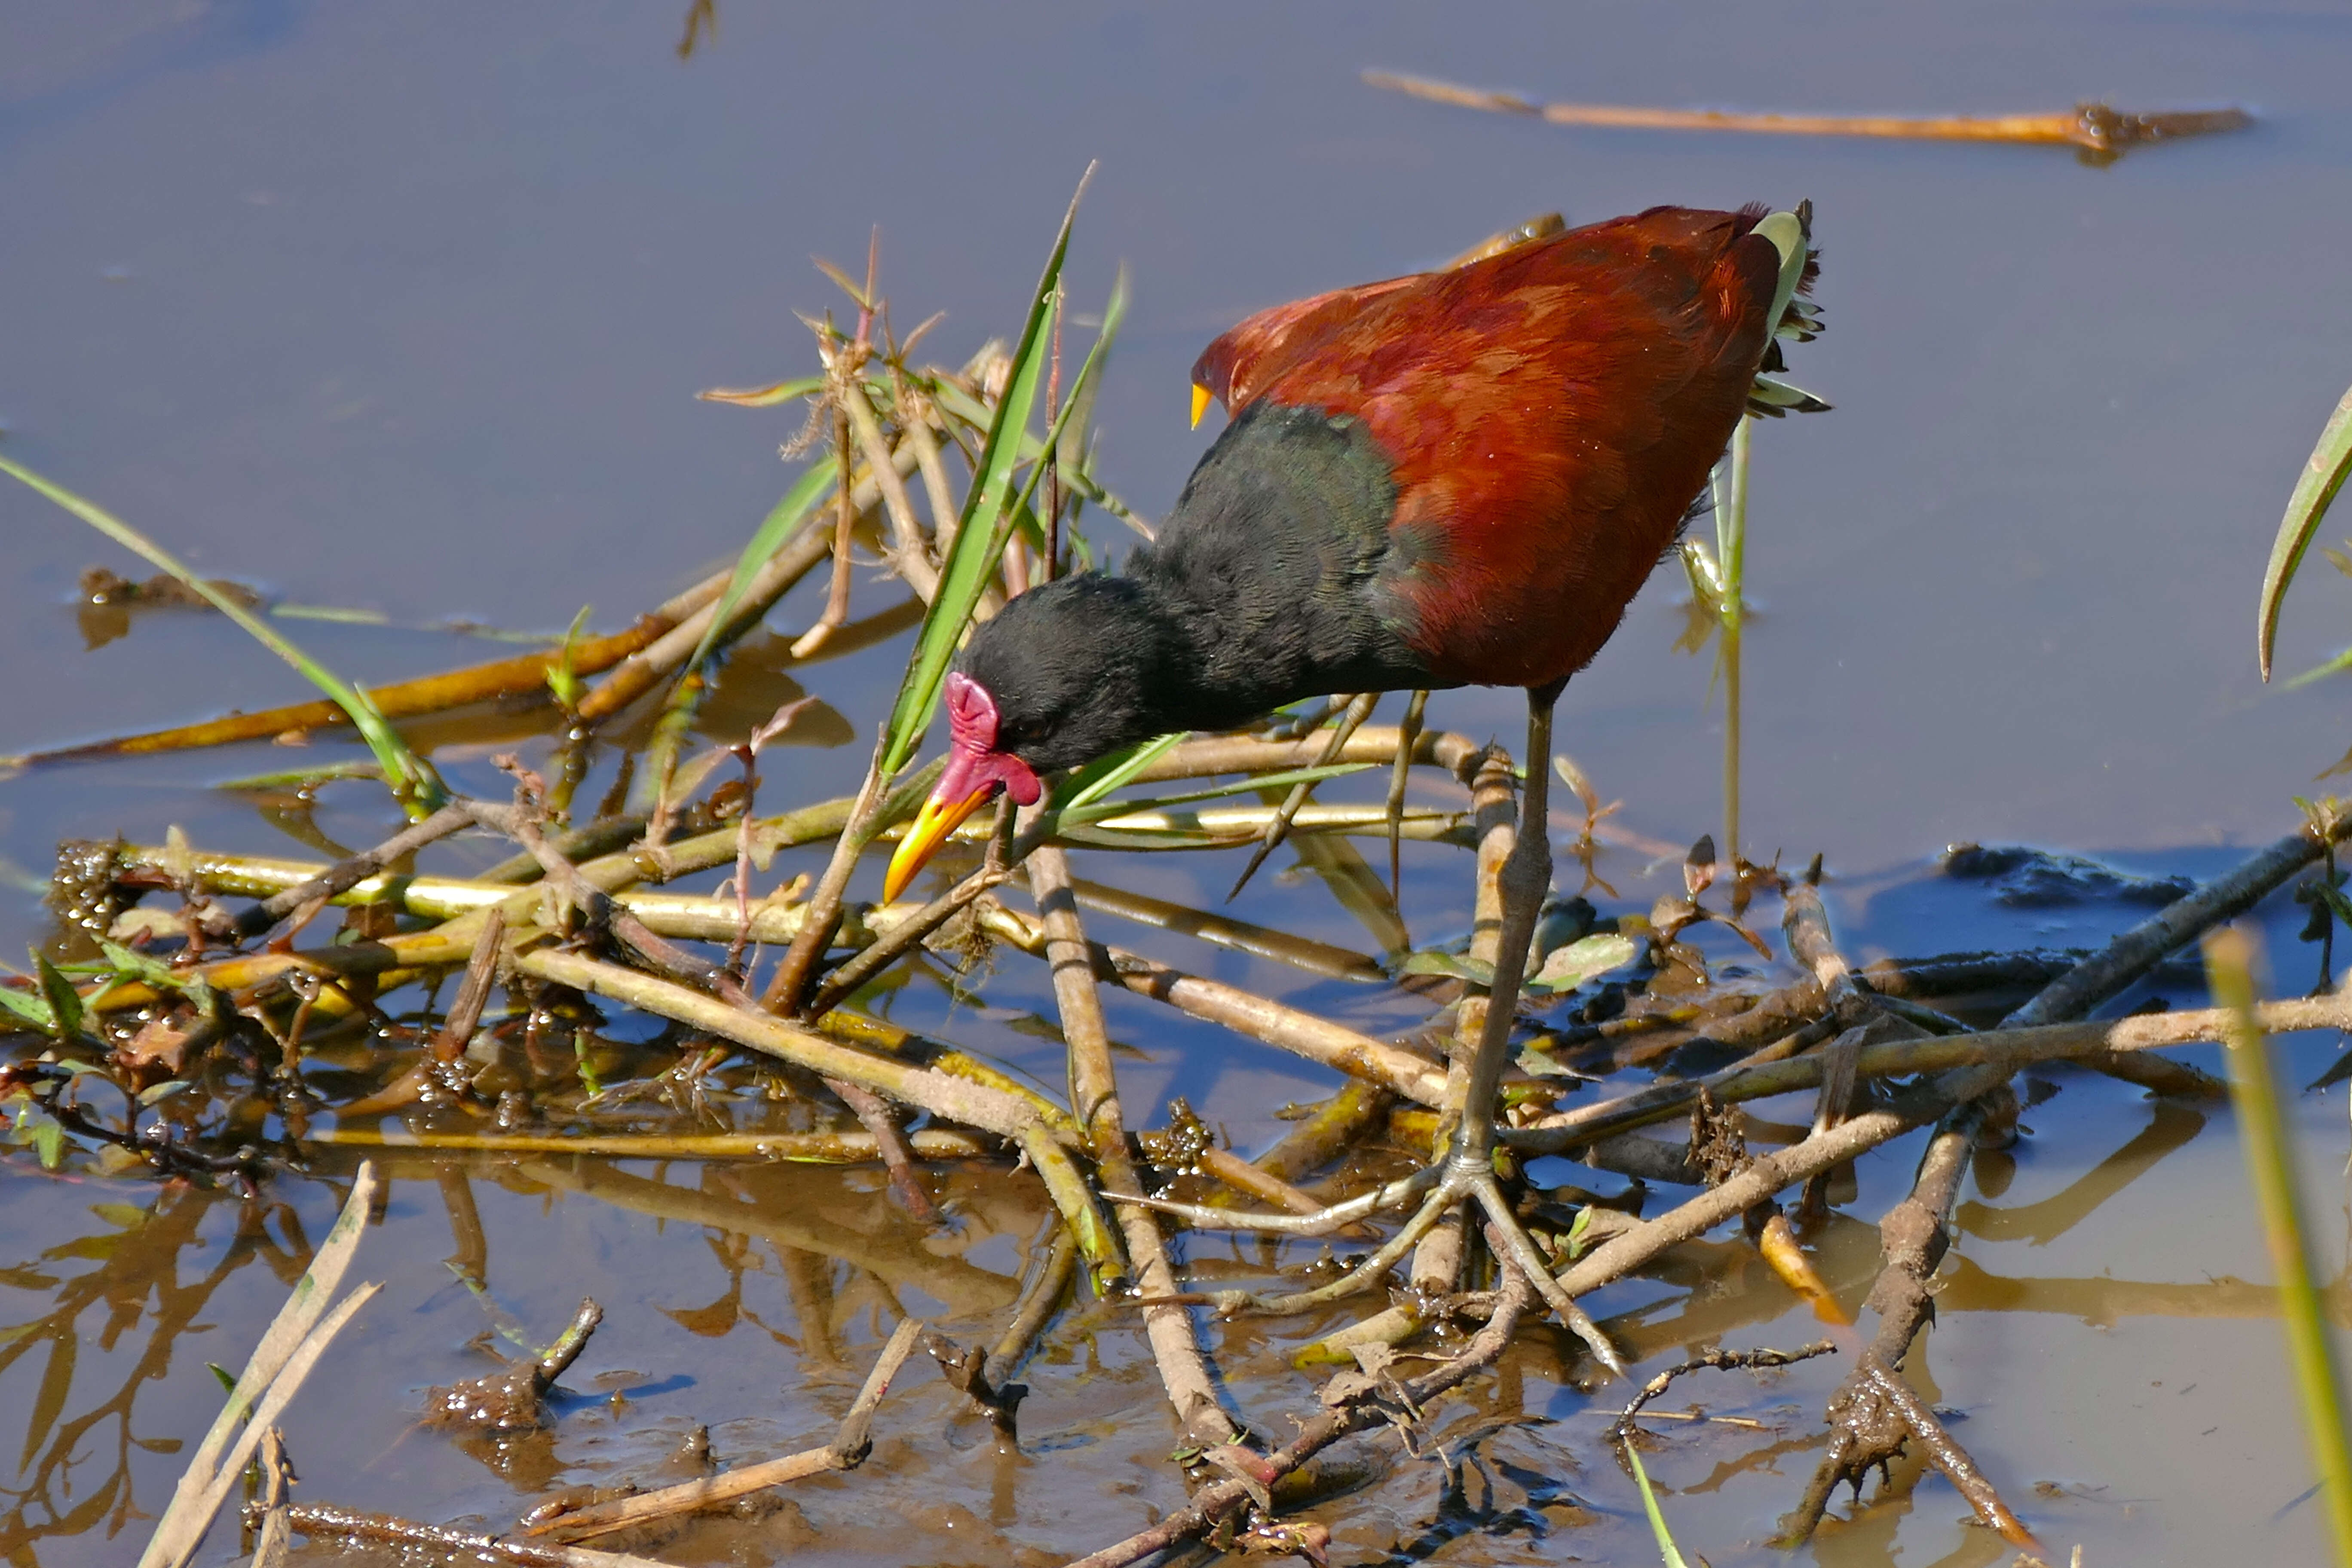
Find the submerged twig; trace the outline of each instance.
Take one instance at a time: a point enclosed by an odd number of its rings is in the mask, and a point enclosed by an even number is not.
[[[882,1398],[926,1330],[920,1320],[902,1319],[882,1349],[833,1439],[827,1444],[678,1485],[574,1509],[541,1509],[526,1517],[523,1526],[530,1535],[553,1534],[566,1540],[582,1540],[656,1519],[703,1509],[778,1485],[825,1472],[856,1468],[871,1451],[871,1420]]]

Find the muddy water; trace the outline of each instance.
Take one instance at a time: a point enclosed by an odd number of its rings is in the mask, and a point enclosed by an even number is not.
[[[809,254],[851,262],[880,223],[883,282],[907,325],[938,309],[942,359],[1008,329],[1077,171],[1101,158],[1072,263],[1082,308],[1128,263],[1137,305],[1102,400],[1103,474],[1147,511],[1164,509],[1206,437],[1182,429],[1184,370],[1206,337],[1255,306],[1427,263],[1535,211],[1590,219],[1657,202],[1816,201],[1831,331],[1792,366],[1837,412],[1769,427],[1757,442],[1745,815],[1751,849],[1828,854],[1841,927],[1856,954],[2096,942],[2137,912],[2107,901],[2021,911],[1930,874],[1924,858],[1957,837],[2098,850],[2138,870],[2208,875],[2292,824],[2289,800],[2350,742],[2338,686],[2265,692],[2252,674],[2253,583],[2293,470],[2352,369],[2339,268],[2352,234],[2352,22],[2321,8],[1484,7],[1472,26],[1416,6],[718,8],[718,32],[678,58],[683,6],[345,9],[256,2],[51,6],[0,23],[0,259],[11,345],[0,400],[7,450],[280,601],[366,609],[388,625],[294,624],[299,638],[351,677],[391,679],[495,652],[439,622],[559,631],[584,603],[612,626],[729,554],[782,488],[784,421],[692,403],[693,389],[796,374],[810,357],[793,312],[830,301]],[[863,1171],[403,1160],[361,1268],[389,1289],[292,1412],[288,1436],[312,1497],[496,1526],[555,1483],[654,1474],[693,1426],[731,1463],[821,1439],[895,1317],[918,1311],[968,1342],[994,1336],[1045,1231],[1034,1191],[997,1173],[941,1173],[961,1230],[918,1234]],[[2269,1297],[2226,1113],[2164,1108],[2108,1082],[2058,1073],[2014,1161],[1979,1171],[1925,1368],[1964,1439],[2053,1545],[2099,1562],[2311,1561],[2317,1549]],[[48,1565],[121,1562],[218,1401],[205,1361],[236,1366],[336,1205],[337,1164],[271,1185],[267,1208],[100,1178],[46,1179],[16,1155],[0,1171],[0,1433],[17,1434],[0,1555]],[[866,1469],[662,1548],[679,1561],[1040,1562],[1122,1535],[1177,1499],[1157,1386],[1124,1322],[1068,1317],[1031,1364],[1021,1452],[1000,1453],[942,1385],[910,1380]],[[0,494],[0,752],[16,752],[307,695],[231,626],[161,612],[89,648],[69,601],[84,565],[131,566],[61,513]],[[1554,1342],[1537,1335],[1444,1430],[1514,1413],[1464,1511],[1443,1507],[1433,1466],[1393,1458],[1381,1489],[1332,1510],[1343,1562],[1642,1559],[1640,1512]],[[1582,100],[1919,112],[2247,103],[2258,128],[2090,169],[2052,151],[1568,132],[1375,94],[1355,79],[1370,65]],[[59,837],[185,830],[205,847],[299,854],[289,831],[362,845],[387,826],[374,795],[334,789],[299,820],[209,786],[289,760],[265,748],[33,773],[0,783],[7,946],[51,934],[32,887]],[[1678,844],[1716,825],[1720,717],[1704,662],[1674,654],[1681,584],[1664,573],[1563,708],[1563,740],[1642,837]],[[1650,1462],[1686,1548],[1749,1563],[1809,1472],[1834,1362],[1689,1392],[1731,1424],[1667,1425]],[[481,1373],[488,1316],[441,1260],[478,1256],[499,1304],[544,1337],[589,1293],[612,1312],[545,1437],[491,1450],[413,1428],[419,1389]],[[1131,1109],[1181,1093],[1247,1152],[1276,1135],[1271,1108],[1328,1089],[1316,1071],[1114,997]],[[1595,1302],[1653,1368],[1698,1347],[1810,1339],[1812,1317],[1727,1247]],[[1045,985],[1008,954],[978,1008],[911,981],[896,1012],[1058,1084]],[[2007,1560],[1932,1477],[1809,1548],[1825,1564]],[[1312,1393],[1278,1353],[1318,1324],[1210,1328],[1250,1415],[1276,1434]],[[898,667],[888,647],[759,680],[740,674],[729,712],[765,712],[793,679],[864,729]],[[1124,930],[1145,951],[1370,1025],[1408,1023],[1401,1005]],[[1873,1156],[1823,1261],[1851,1301],[1874,1268],[1869,1226],[1908,1182],[1914,1143]],[[2316,1226],[2343,1268],[2342,1100],[2301,1105]],[[2345,588],[2322,570],[2289,606],[2281,662],[2300,669],[2341,644]],[[1365,936],[1309,878],[1254,894],[1251,917],[1363,946]],[[1417,936],[1467,922],[1463,863],[1433,849],[1409,863]],[[771,766],[772,803],[845,789],[862,760],[841,743]],[[438,758],[469,787],[537,721],[445,732]],[[1227,873],[1193,862],[1094,868],[1164,896],[1213,905]],[[1433,711],[1454,728],[1508,733],[1513,700],[1454,693]],[[1631,910],[1664,889],[1638,852],[1603,867]],[[2269,922],[2281,989],[2310,983],[2286,910]],[[2307,1081],[2333,1045],[2305,1041],[2294,1065]],[[1196,1263],[1260,1257],[1202,1242]]]

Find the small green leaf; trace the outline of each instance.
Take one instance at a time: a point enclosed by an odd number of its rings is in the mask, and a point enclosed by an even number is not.
[[[187,1081],[175,1079],[158,1083],[140,1091],[137,1097],[137,1103],[142,1107],[150,1107],[187,1089],[189,1085]]]
[[[56,1018],[46,1001],[37,994],[0,984],[0,1011],[5,1011],[46,1033],[55,1034],[56,1030]]]
[[[558,660],[546,670],[547,684],[561,706],[569,711],[577,710],[586,689],[574,672],[575,650],[592,608],[583,605],[571,624],[562,644]]]
[[[2258,619],[2259,667],[2263,679],[2269,679],[2280,607],[2306,550],[2348,473],[2352,475],[2352,391],[2347,391],[2326,422],[2294,486],[2273,542],[2262,587]]]
[[[1397,973],[1435,975],[1461,979],[1481,986],[1491,985],[1493,978],[1491,965],[1466,955],[1429,950],[1410,953],[1398,968]]]
[[[1617,932],[1604,932],[1585,936],[1549,953],[1528,984],[1529,988],[1552,992],[1567,992],[1633,962],[1642,950],[1632,939]]]
[[[90,1212],[106,1222],[121,1229],[135,1228],[144,1224],[149,1216],[149,1211],[133,1205],[120,1203],[103,1203],[90,1205]]]
[[[79,1036],[83,1026],[83,1011],[81,1000],[74,984],[44,955],[36,950],[31,954],[40,986],[54,1020],[53,1033],[61,1042]]]
[[[209,1010],[213,990],[199,972],[179,970],[162,961],[111,941],[100,940],[100,946],[109,964],[119,976],[142,983],[159,992],[182,993]]]
[[[60,1166],[65,1142],[65,1131],[61,1124],[51,1119],[44,1118],[34,1124],[31,1137],[41,1164],[45,1169],[54,1171]]]

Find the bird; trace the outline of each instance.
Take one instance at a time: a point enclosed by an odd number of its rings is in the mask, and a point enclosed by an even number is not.
[[[1818,269],[1808,203],[1784,214],[1662,206],[1520,244],[1465,266],[1332,290],[1253,315],[1212,342],[1193,366],[1192,418],[1222,402],[1231,420],[1197,464],[1154,541],[1134,550],[1119,572],[1087,571],[1033,587],[974,629],[943,688],[950,741],[946,768],[890,863],[886,896],[894,898],[961,822],[1001,791],[1024,806],[1041,797],[1044,777],[1169,731],[1228,730],[1310,696],[1481,685],[1527,690],[1528,760],[1516,847],[1500,872],[1503,918],[1488,1016],[1451,1148],[1414,1189],[1431,1206],[1475,1197],[1549,1303],[1615,1366],[1597,1331],[1559,1290],[1495,1184],[1493,1114],[1528,948],[1550,878],[1545,779],[1557,697],[1608,641],[1651,571],[1674,546],[1742,416],[1825,405],[1764,375],[1783,367],[1776,336],[1809,339],[1819,325],[1808,296]]]

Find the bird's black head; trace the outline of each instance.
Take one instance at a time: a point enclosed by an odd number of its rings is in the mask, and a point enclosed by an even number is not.
[[[1038,773],[1082,765],[1123,745],[1184,726],[1172,721],[1166,697],[1181,659],[1181,641],[1144,584],[1135,579],[1088,573],[1061,579],[1013,598],[1000,614],[975,630],[957,667],[992,699],[998,720],[993,749],[1015,757]]]

